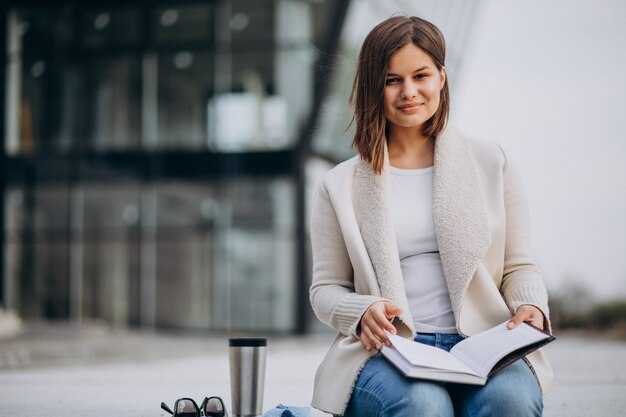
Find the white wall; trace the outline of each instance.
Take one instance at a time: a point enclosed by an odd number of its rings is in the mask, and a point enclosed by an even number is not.
[[[453,102],[452,123],[471,135],[501,143],[522,169],[528,191],[533,225],[534,250],[550,289],[562,289],[576,280],[593,289],[595,295],[605,298],[626,295],[626,24],[626,2],[618,0],[585,1],[581,0],[559,1],[528,0],[524,1],[489,1],[484,2],[473,35]]]

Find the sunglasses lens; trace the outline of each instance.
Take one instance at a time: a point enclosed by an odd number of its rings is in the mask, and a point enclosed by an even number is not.
[[[198,416],[198,412],[197,405],[192,401],[188,399],[181,399],[176,402],[175,411],[175,416],[180,417],[194,417]]]
[[[221,399],[213,397],[209,399],[206,403],[204,411],[207,416],[216,417],[220,417],[224,415],[224,407]]]

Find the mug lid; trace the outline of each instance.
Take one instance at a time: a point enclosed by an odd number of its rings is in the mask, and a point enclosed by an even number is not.
[[[234,347],[260,347],[267,346],[267,338],[229,338],[229,346]]]

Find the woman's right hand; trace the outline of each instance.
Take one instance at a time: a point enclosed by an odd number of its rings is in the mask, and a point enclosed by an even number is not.
[[[374,347],[378,350],[382,349],[383,342],[388,346],[391,346],[391,342],[388,339],[385,330],[392,334],[396,334],[397,330],[392,324],[393,319],[403,313],[401,308],[388,301],[378,301],[370,306],[361,319],[360,326],[360,339],[364,347],[369,351]]]

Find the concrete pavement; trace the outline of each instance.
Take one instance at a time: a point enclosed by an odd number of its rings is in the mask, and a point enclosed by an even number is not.
[[[190,396],[200,401],[205,395],[221,395],[230,410],[230,391],[226,336],[198,337],[122,332],[113,333],[103,328],[88,328],[81,331],[45,326],[37,331],[14,340],[0,341],[0,416],[93,416],[97,417],[168,416],[159,407],[161,400],[171,405],[177,397]],[[626,342],[600,339],[588,339],[578,336],[557,335],[558,340],[546,348],[557,375],[554,388],[545,398],[545,417],[601,417],[623,416],[626,409]],[[309,405],[315,370],[332,339],[331,333],[302,337],[269,338],[264,406],[266,410],[280,403],[297,406]],[[312,416],[328,416],[313,409]]]

